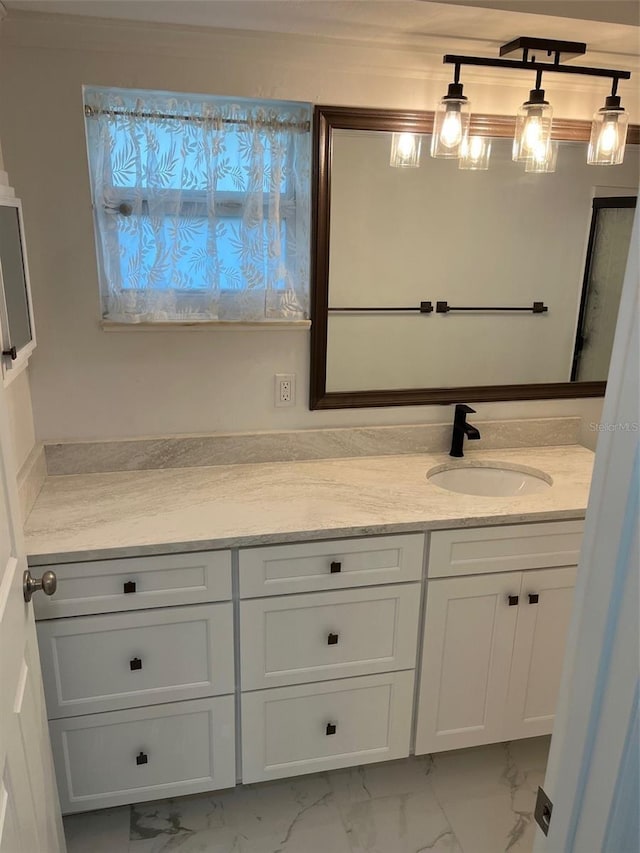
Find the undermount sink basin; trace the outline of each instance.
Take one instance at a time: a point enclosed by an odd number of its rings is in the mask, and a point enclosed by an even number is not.
[[[551,487],[553,480],[541,470],[504,463],[484,464],[462,462],[440,465],[427,472],[427,478],[430,483],[446,490],[469,495],[503,497],[539,494],[544,492]]]

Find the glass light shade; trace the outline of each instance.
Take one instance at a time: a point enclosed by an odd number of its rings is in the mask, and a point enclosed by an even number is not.
[[[466,170],[488,170],[491,148],[491,139],[484,137],[475,135],[463,139],[460,150],[459,168]]]
[[[594,165],[618,165],[623,163],[628,125],[628,116],[620,105],[620,99],[615,96],[609,96],[604,107],[594,114],[588,151],[587,163]]]
[[[408,132],[392,133],[392,139],[390,161],[390,166],[398,168],[418,168],[420,164],[421,136]]]
[[[526,161],[525,170],[526,173],[552,173],[556,171],[557,160],[558,156],[558,142],[550,140],[546,144],[540,143],[535,147]]]
[[[470,104],[462,92],[462,84],[452,83],[449,87],[448,94],[439,101],[434,114],[434,121],[431,142],[431,156],[438,158],[459,158],[462,144],[468,136],[470,119]]]
[[[517,162],[525,162],[539,146],[548,144],[551,136],[553,109],[550,104],[544,100],[544,90],[531,90],[530,99],[521,106],[516,117],[516,123],[512,159]]]

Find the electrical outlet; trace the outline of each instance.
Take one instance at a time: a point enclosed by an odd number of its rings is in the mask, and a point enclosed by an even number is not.
[[[275,407],[287,407],[295,405],[295,374],[275,374]]]

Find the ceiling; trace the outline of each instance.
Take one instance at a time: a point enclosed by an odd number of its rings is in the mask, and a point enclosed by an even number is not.
[[[480,7],[542,15],[613,23],[634,26],[640,26],[640,3],[636,0],[433,0],[433,2],[459,5]]]
[[[640,5],[637,0],[3,0],[8,12],[19,11],[67,14],[166,24],[300,34],[376,42],[415,43],[428,37],[457,38],[475,40],[480,48],[484,43],[499,44],[519,35],[558,38],[587,42],[591,51],[637,57],[639,51]]]

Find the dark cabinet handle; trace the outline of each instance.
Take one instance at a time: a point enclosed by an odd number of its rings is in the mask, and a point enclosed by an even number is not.
[[[136,757],[136,763],[139,767],[139,765],[143,765],[148,763],[148,755],[141,751]]]
[[[508,595],[508,602],[509,606],[514,606],[518,605],[519,601],[519,596],[517,595]]]
[[[142,662],[140,658],[136,657],[134,657],[134,658],[130,660],[130,669],[131,671],[140,670],[142,669]]]
[[[330,572],[333,573],[340,573],[342,569],[342,565],[340,561],[332,561],[330,564]]]
[[[327,736],[336,734],[337,729],[337,724],[331,723],[327,723],[326,728],[326,734]]]
[[[15,346],[11,346],[9,349],[5,350],[2,351],[2,355],[11,358],[11,360],[16,360],[17,358],[17,350]]]
[[[124,594],[136,593],[136,582],[132,581],[128,581],[124,583],[123,590]]]
[[[339,635],[336,633],[329,633],[327,639],[327,644],[330,645],[337,645],[339,640]]]
[[[539,601],[539,594],[528,593],[529,604],[537,604]]]

